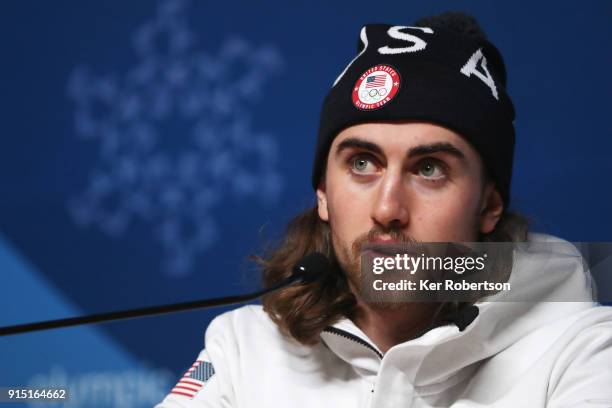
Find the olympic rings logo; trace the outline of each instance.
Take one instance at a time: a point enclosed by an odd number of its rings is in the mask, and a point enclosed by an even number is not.
[[[376,65],[363,72],[363,73],[356,81],[351,94],[351,98],[354,106],[360,110],[374,110],[380,108],[392,100],[398,93],[400,85],[400,74],[392,66],[386,65]]]
[[[386,88],[382,87],[380,88],[372,88],[368,90],[362,90],[360,93],[360,98],[364,100],[375,99],[377,99],[385,96],[388,92]]]

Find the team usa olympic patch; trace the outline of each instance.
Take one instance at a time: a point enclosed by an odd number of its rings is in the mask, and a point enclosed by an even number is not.
[[[215,373],[214,369],[211,363],[199,360],[194,363],[179,381],[171,391],[171,394],[179,395],[190,398],[194,398],[197,393],[203,388],[206,383]]]
[[[355,107],[361,110],[373,110],[381,108],[395,97],[400,87],[400,77],[398,72],[392,67],[388,65],[377,65],[370,68],[363,73],[356,82],[353,88],[352,96],[352,100]]]

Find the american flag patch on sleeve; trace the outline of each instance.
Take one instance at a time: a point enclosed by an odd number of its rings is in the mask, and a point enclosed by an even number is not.
[[[181,395],[186,397],[193,398],[203,387],[208,380],[213,376],[215,372],[212,364],[209,362],[198,360],[189,369],[171,391],[171,394]]]

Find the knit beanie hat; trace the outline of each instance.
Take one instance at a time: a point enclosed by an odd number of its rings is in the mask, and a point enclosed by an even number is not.
[[[429,19],[424,19],[413,26],[396,26],[385,24],[369,24],[361,28],[356,56],[336,80],[323,103],[312,177],[313,188],[317,188],[326,166],[328,153],[334,139],[341,130],[356,124],[372,122],[393,122],[408,120],[425,121],[441,125],[458,133],[478,151],[507,208],[510,200],[510,187],[515,139],[513,122],[515,115],[513,105],[506,92],[506,72],[502,57],[496,47],[486,39],[472,17],[462,14],[449,13]]]

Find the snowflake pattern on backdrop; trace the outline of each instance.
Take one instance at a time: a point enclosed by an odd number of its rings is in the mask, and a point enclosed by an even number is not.
[[[135,66],[123,73],[94,77],[86,67],[76,67],[69,80],[68,94],[75,103],[74,126],[80,139],[98,141],[98,157],[84,191],[69,199],[67,206],[73,220],[79,227],[96,226],[113,237],[120,237],[134,222],[141,222],[152,229],[163,250],[162,270],[173,276],[184,276],[191,273],[197,255],[213,244],[220,235],[211,210],[230,200],[257,199],[268,205],[276,203],[282,190],[282,178],[277,168],[278,156],[277,143],[270,134],[253,130],[249,120],[249,109],[261,96],[264,84],[282,69],[282,58],[273,47],[256,47],[239,38],[226,39],[216,56],[194,48],[194,35],[187,26],[184,14],[187,4],[184,0],[166,0],[160,3],[156,17],[136,31],[132,42],[139,60]]]

